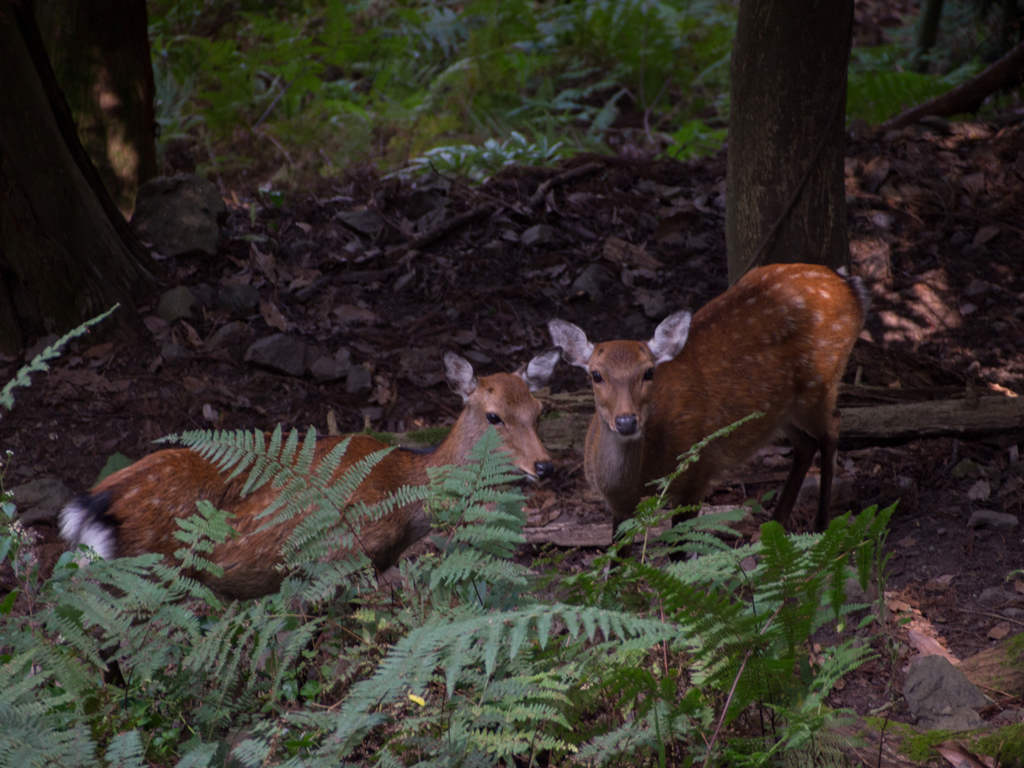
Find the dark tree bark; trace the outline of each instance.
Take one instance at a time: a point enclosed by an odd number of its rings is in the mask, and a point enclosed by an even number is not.
[[[917,35],[916,49],[912,58],[912,66],[915,71],[924,72],[928,69],[927,53],[934,47],[937,40],[942,9],[944,0],[925,0],[922,6]]]
[[[837,267],[849,265],[847,220],[843,164],[847,65],[852,36],[853,0],[742,0],[731,60],[731,113],[728,139],[726,233],[730,283],[754,265],[779,262],[809,262]]]
[[[156,265],[128,227],[106,191],[80,143],[67,106],[58,89],[30,7],[20,0],[0,0],[0,153],[0,350],[9,353],[19,351],[27,335],[65,331],[119,302],[129,307],[154,289]]]
[[[35,15],[58,85],[67,100],[83,146],[97,169],[106,188],[123,214],[129,217],[134,208],[135,192],[140,184],[156,175],[155,126],[153,103],[155,89],[150,54],[146,0],[34,0]]]

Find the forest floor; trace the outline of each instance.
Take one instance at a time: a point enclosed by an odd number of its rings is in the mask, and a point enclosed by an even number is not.
[[[461,405],[444,383],[441,352],[457,349],[482,373],[511,370],[550,345],[545,323],[556,316],[581,325],[592,339],[649,338],[659,319],[677,309],[695,310],[727,288],[724,227],[725,157],[681,163],[622,157],[577,157],[557,169],[510,168],[477,187],[438,178],[380,178],[372,169],[351,169],[343,181],[325,181],[277,206],[258,196],[252,178],[217,177],[229,210],[217,256],[194,255],[164,260],[164,289],[187,285],[206,303],[193,319],[168,324],[156,316],[158,296],[138,310],[140,332],[135,340],[82,339],[17,398],[14,410],[4,418],[0,449],[14,451],[6,487],[44,477],[58,477],[75,493],[89,489],[111,453],[138,458],[154,450],[153,439],[188,429],[299,427],[404,431],[452,423]],[[853,268],[869,285],[874,302],[858,347],[890,349],[914,374],[902,382],[898,367],[872,365],[856,351],[845,380],[901,389],[965,381],[1009,395],[1024,393],[1024,275],[1020,268],[1024,222],[1024,114],[996,123],[934,123],[887,134],[851,136],[845,163]],[[934,638],[960,660],[993,646],[995,639],[1024,626],[1024,585],[1011,576],[1024,566],[1023,536],[969,529],[966,522],[975,509],[1024,514],[1024,468],[1014,436],[985,443],[938,439],[839,452],[843,510],[899,501],[885,549],[892,553],[885,589],[900,658],[881,655],[849,677],[830,701],[864,714],[892,702],[888,715],[909,721],[902,688],[912,629]],[[283,331],[333,357],[343,348],[373,375],[369,391],[347,392],[345,380],[327,383],[257,367],[242,358],[253,341]],[[586,485],[578,446],[555,453],[556,477],[526,490],[538,524],[570,519],[608,524],[601,502]],[[717,483],[708,503],[733,505],[777,487],[785,476],[786,454],[772,448]],[[259,290],[261,309],[238,319],[214,299],[226,283],[248,283]],[[584,374],[563,364],[551,384],[554,394],[586,389]],[[593,171],[554,187],[532,207],[530,197],[555,174],[595,162]],[[244,327],[234,340],[212,351],[207,342],[227,323],[240,320]],[[58,546],[53,520],[35,523],[45,545]],[[12,377],[23,361],[0,358],[0,382]],[[568,570],[598,552],[582,548],[562,562]],[[431,243],[419,237],[445,223],[461,222]],[[744,525],[744,543],[768,517],[766,513]],[[790,526],[804,531],[812,513],[803,508]],[[1004,710],[1022,702],[990,693]],[[950,378],[937,377],[923,360],[938,365]],[[737,369],[739,381],[758,372]],[[168,348],[188,353],[165,358]],[[524,559],[542,550],[527,546]]]
[[[595,171],[553,189],[535,209],[527,201],[556,170],[511,168],[478,188],[421,179],[413,182],[356,172],[344,183],[296,197],[281,207],[261,207],[253,219],[246,204],[231,204],[218,255],[166,259],[165,287],[208,285],[246,281],[259,289],[264,311],[244,318],[244,332],[232,343],[211,353],[203,343],[233,318],[214,301],[191,320],[169,324],[155,317],[156,301],[137,309],[148,331],[133,342],[83,340],[17,396],[0,444],[15,453],[8,486],[43,477],[60,477],[75,493],[88,489],[111,453],[143,457],[158,437],[187,429],[313,426],[326,433],[330,412],[343,432],[371,428],[397,432],[453,422],[461,405],[443,382],[441,351],[458,349],[483,373],[512,369],[550,345],[545,322],[557,316],[579,324],[594,338],[649,338],[659,318],[671,310],[696,309],[727,288],[724,237],[724,156],[686,163],[608,158],[575,158],[568,167],[598,162]],[[937,133],[918,128],[849,143],[846,180],[854,269],[870,286],[874,303],[860,342],[931,360],[954,375],[1024,393],[1024,279],[1018,266],[1024,218],[1024,124],[959,123]],[[886,587],[890,609],[913,622],[894,631],[903,642],[900,664],[891,669],[884,657],[861,668],[832,699],[863,713],[884,705],[901,688],[908,627],[932,635],[959,659],[991,647],[1000,629],[1024,625],[1024,595],[1010,588],[981,597],[1024,565],[1022,536],[967,530],[966,521],[975,508],[1021,514],[1024,472],[1014,438],[989,444],[941,439],[839,452],[845,510],[899,501],[886,547],[892,554]],[[348,394],[344,381],[327,384],[257,368],[241,359],[249,343],[284,329],[331,356],[343,347],[374,376],[370,393]],[[556,454],[556,478],[526,490],[545,523],[564,515],[607,523],[601,503],[586,486],[578,447]],[[710,504],[735,504],[776,487],[785,473],[786,458],[769,449],[716,485]],[[408,250],[416,234],[478,207],[484,212],[435,242]],[[583,373],[561,365],[552,386],[554,393],[585,389]],[[862,383],[893,387],[923,385],[860,365]],[[171,340],[192,353],[186,360],[164,360],[160,350]],[[20,361],[0,366],[0,381],[13,375]],[[899,720],[909,716],[899,695],[892,713]],[[56,541],[51,521],[41,521],[46,540]],[[808,510],[795,521],[802,530],[810,521]],[[242,197],[228,185],[225,198]]]

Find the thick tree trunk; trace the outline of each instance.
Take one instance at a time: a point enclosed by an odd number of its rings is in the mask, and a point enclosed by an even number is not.
[[[731,114],[728,140],[726,234],[730,283],[756,264],[783,262],[820,263],[836,267],[849,265],[848,238],[843,166],[847,64],[852,35],[853,0],[742,0],[731,62]]]
[[[123,214],[129,217],[134,208],[135,192],[140,184],[156,175],[155,124],[153,107],[154,83],[148,36],[146,4],[144,0],[34,0],[35,16],[58,84],[69,104],[79,137],[108,191]]]
[[[17,352],[28,334],[65,331],[119,301],[130,307],[155,287],[155,264],[132,233],[104,189],[96,171],[83,150],[47,60],[31,9],[18,0],[0,0],[0,189],[0,352]]]

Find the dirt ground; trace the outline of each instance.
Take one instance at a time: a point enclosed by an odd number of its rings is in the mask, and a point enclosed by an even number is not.
[[[0,422],[0,449],[15,452],[6,485],[57,476],[76,493],[88,489],[111,453],[138,458],[154,450],[153,439],[185,429],[314,426],[324,433],[331,418],[343,432],[371,428],[399,432],[452,422],[461,405],[442,380],[441,353],[450,348],[470,358],[480,373],[511,370],[550,344],[545,322],[558,316],[584,327],[592,338],[648,338],[665,313],[698,307],[726,289],[724,222],[725,159],[723,155],[690,163],[582,156],[557,169],[511,169],[474,188],[436,178],[382,179],[369,169],[353,169],[345,180],[286,197],[280,208],[243,178],[217,178],[229,208],[217,257],[199,255],[163,260],[165,289],[185,284],[207,301],[196,317],[170,325],[156,317],[158,296],[138,310],[138,337],[127,341],[92,336],[72,346],[29,390],[17,390],[15,409]],[[1024,114],[1009,114],[1000,123],[935,123],[889,134],[851,137],[845,164],[853,270],[865,279],[874,298],[861,343],[936,365],[949,376],[932,373],[933,385],[967,381],[1011,396],[1024,391],[1024,279],[1019,264],[1024,226]],[[1024,626],[1024,598],[1011,575],[1024,566],[1022,534],[968,530],[966,522],[976,508],[1021,515],[1024,474],[1014,435],[991,441],[919,440],[904,445],[839,451],[844,510],[900,500],[886,548],[892,553],[886,587],[892,612],[912,622],[893,631],[902,646],[899,660],[882,657],[851,676],[831,701],[864,714],[892,701],[890,717],[910,719],[900,692],[910,627],[934,637],[961,660],[993,645],[996,637]],[[251,342],[283,330],[332,356],[343,347],[373,375],[372,391],[350,395],[343,380],[327,384],[256,367],[242,358]],[[547,518],[603,519],[605,513],[584,480],[578,449],[556,454],[556,476],[528,491]],[[771,449],[717,483],[710,504],[736,503],[779,486],[787,465],[785,455]],[[241,317],[246,328],[233,343],[211,352],[206,342],[233,317],[214,299],[221,285],[248,282],[259,290],[261,308]],[[857,353],[845,379],[890,388],[928,385],[900,380],[894,369],[858,362]],[[557,173],[592,162],[595,169],[542,195],[536,208],[529,201],[541,184]],[[583,374],[563,364],[551,385],[555,393],[584,389]],[[22,360],[0,360],[0,383],[13,376]],[[46,543],[57,541],[51,521],[36,524]],[[456,226],[430,242],[422,237],[447,222]],[[164,359],[170,342],[187,351],[187,357]],[[791,525],[804,530],[811,517],[806,509]],[[1001,707],[1021,705],[1003,697]]]

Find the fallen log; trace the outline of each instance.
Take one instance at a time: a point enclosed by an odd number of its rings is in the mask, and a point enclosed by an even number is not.
[[[1024,432],[1024,398],[997,396],[983,396],[858,407],[841,407],[842,421],[838,446],[844,450],[876,446],[893,446],[919,439],[953,437],[964,440],[976,440]],[[546,399],[556,411],[553,417],[542,420],[538,431],[542,441],[550,450],[574,449],[582,453],[584,439],[592,414],[592,400],[584,407],[585,399],[575,393]]]
[[[953,437],[964,440],[973,440],[1024,432],[1024,398],[986,396],[953,400],[941,400],[893,405],[843,408],[839,442],[842,449],[901,444],[918,439]]]

